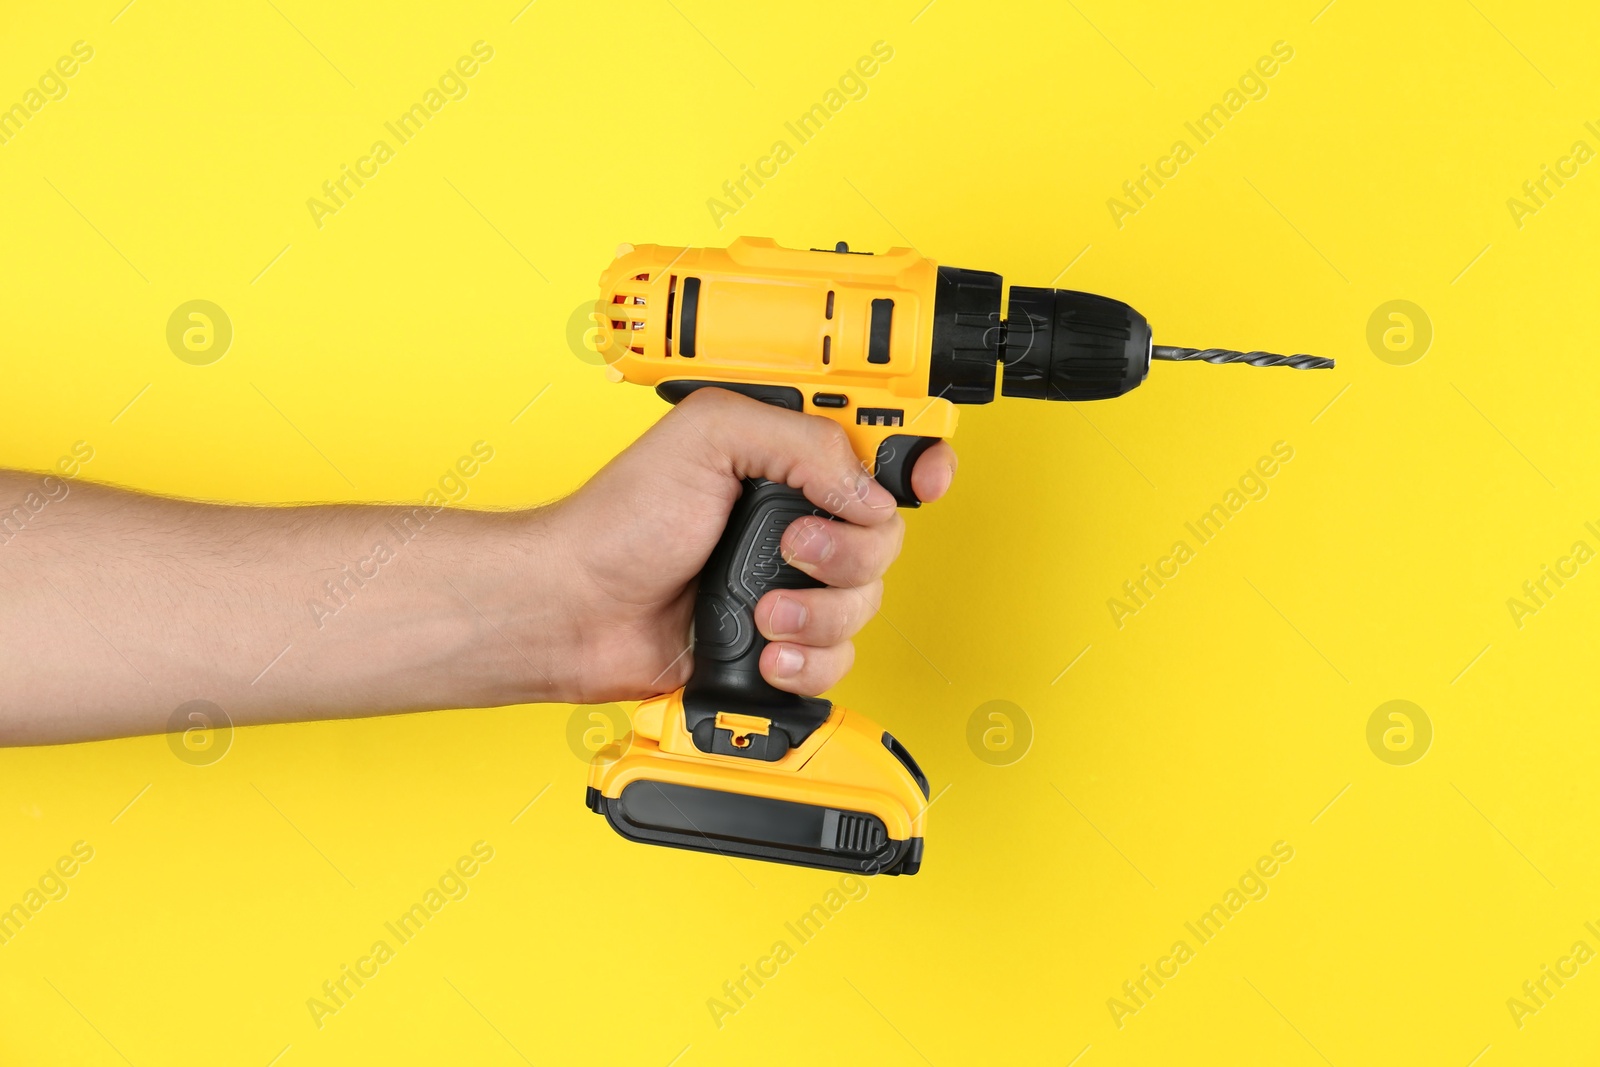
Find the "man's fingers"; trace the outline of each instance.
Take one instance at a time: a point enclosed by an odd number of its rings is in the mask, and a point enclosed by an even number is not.
[[[949,490],[958,465],[955,452],[948,442],[941,440],[927,449],[917,460],[913,468],[911,481],[913,490],[920,501],[931,502],[939,499]]]
[[[868,526],[886,522],[896,514],[893,496],[870,477],[851,449],[843,428],[830,420],[767,405],[724,389],[708,388],[696,390],[677,405],[674,413],[699,440],[741,477],[763,478],[799,489],[814,504],[853,523]]]
[[[881,578],[900,551],[905,528],[903,521],[895,514],[891,520],[871,527],[861,527],[816,516],[807,516],[792,521],[783,534],[780,549],[786,562],[827,585],[838,587],[860,586]]]
[[[830,420],[764,404],[725,389],[706,387],[689,394],[657,428],[661,443],[689,462],[679,467],[695,477],[689,484],[729,487],[726,476],[766,479],[799,490],[811,503],[844,521],[807,516],[789,523],[780,546],[786,562],[824,584],[824,588],[769,591],[754,611],[758,630],[770,641],[760,659],[762,677],[779,689],[803,695],[820,694],[835,685],[852,666],[855,652],[850,640],[876,612],[882,593],[881,578],[900,550],[904,527],[891,493],[875,481],[852,450],[844,428]],[[940,441],[922,453],[911,474],[912,489],[920,500],[933,501],[948,492],[957,462],[949,444]]]
[[[757,604],[755,614],[757,628],[768,640],[823,647],[844,643],[860,631],[876,612],[881,602],[882,582],[876,581],[858,588],[786,590],[769,591]]]
[[[787,642],[773,642],[763,650],[760,663],[763,677],[776,688],[798,694],[812,696],[820,694],[838,683],[852,666],[855,654],[853,645],[847,642],[827,647],[806,646]]]

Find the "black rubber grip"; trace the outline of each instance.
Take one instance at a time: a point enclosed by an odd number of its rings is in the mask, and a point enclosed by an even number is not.
[[[801,391],[796,387],[740,383],[695,379],[672,379],[657,384],[655,388],[658,395],[672,404],[677,404],[691,393],[703,388],[719,388],[744,395],[767,404],[798,412],[803,410],[803,401]]]
[[[825,700],[794,695],[772,687],[760,675],[760,656],[767,642],[755,627],[754,606],[768,590],[813,588],[823,584],[783,562],[780,541],[791,521],[806,515],[830,516],[810,503],[798,490],[766,480],[747,480],[721,539],[700,576],[694,615],[694,668],[684,695],[687,726],[700,750],[769,761],[780,759],[793,747],[797,747],[828,718],[832,704]],[[714,727],[718,711],[769,718],[773,724],[766,735],[750,734],[744,747],[733,746],[731,731]]]

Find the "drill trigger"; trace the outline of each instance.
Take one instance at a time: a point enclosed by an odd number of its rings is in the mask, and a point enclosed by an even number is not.
[[[899,507],[918,508],[921,502],[911,485],[911,474],[918,458],[941,438],[915,435],[895,434],[887,437],[880,443],[877,451],[874,476],[878,482],[892,493]]]

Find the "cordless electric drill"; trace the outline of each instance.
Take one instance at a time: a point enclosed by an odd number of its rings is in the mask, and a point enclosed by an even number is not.
[[[844,429],[857,456],[902,507],[918,507],[910,476],[919,455],[955,430],[958,404],[985,404],[1001,396],[1052,400],[1096,400],[1121,396],[1144,381],[1152,358],[1322,368],[1334,362],[1310,356],[1154,346],[1147,320],[1121,301],[1075,291],[1012,286],[1004,318],[999,274],[937,265],[911,248],[894,248],[883,254],[853,252],[842,242],[832,249],[786,250],[770,239],[740,238],[725,249],[624,245],[601,277],[593,337],[613,380],[649,385],[672,404],[703,387],[725,388],[778,407],[832,419]],[[928,780],[903,745],[869,718],[823,699],[793,695],[768,685],[758,671],[765,640],[754,626],[754,606],[765,592],[820,584],[782,560],[779,540],[792,520],[825,513],[787,485],[749,479],[699,580],[694,616],[693,674],[685,688],[638,705],[629,738],[595,755],[586,802],[629,840],[858,873],[915,874],[922,863]]]

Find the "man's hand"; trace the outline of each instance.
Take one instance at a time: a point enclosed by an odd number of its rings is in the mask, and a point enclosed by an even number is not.
[[[770,640],[761,668],[772,684],[797,693],[817,694],[839,680],[853,661],[850,639],[878,608],[883,572],[899,551],[903,525],[888,493],[865,475],[838,427],[822,419],[776,409],[722,390],[705,389],[689,397],[573,496],[547,508],[508,512],[364,505],[245,507],[165,499],[58,479],[0,471],[0,516],[12,515],[0,539],[0,744],[46,744],[167,731],[176,708],[197,698],[216,703],[236,725],[448,708],[643,698],[683,685],[692,668],[688,645],[695,579],[719,539],[745,476],[787,483],[844,521],[797,519],[782,539],[785,555],[826,587],[769,593],[756,607],[757,626]],[[943,443],[924,452],[912,475],[920,499],[936,500],[951,484],[955,454]]]
[[[681,687],[690,675],[689,633],[696,579],[720,537],[746,478],[765,478],[797,489],[845,522],[808,517],[791,524],[780,545],[787,562],[824,583],[824,588],[768,592],[755,608],[756,626],[770,642],[761,659],[762,674],[774,687],[813,696],[838,683],[854,662],[852,639],[881,604],[883,574],[899,553],[905,526],[890,494],[867,474],[838,425],[823,418],[778,409],[725,390],[706,388],[691,394],[574,495],[549,510],[555,539],[572,557],[572,622],[579,636],[573,692],[562,698],[578,703],[641,698]],[[954,450],[943,441],[924,452],[913,469],[912,484],[920,500],[935,501],[949,489],[956,465]]]

